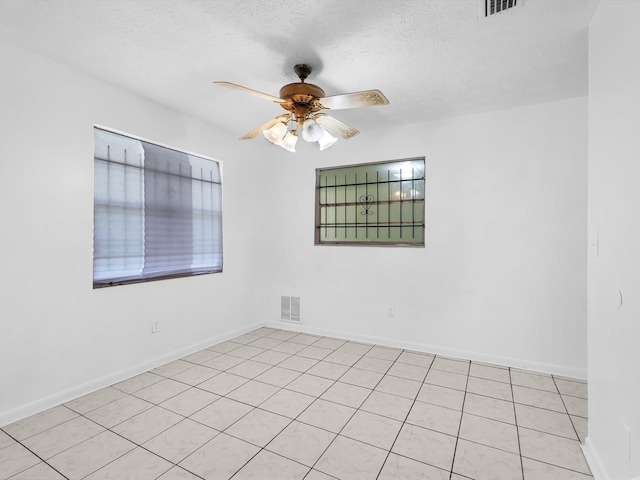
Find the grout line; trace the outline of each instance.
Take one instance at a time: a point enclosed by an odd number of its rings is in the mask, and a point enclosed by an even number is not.
[[[570,421],[577,439],[580,444],[584,444],[581,440],[576,427],[573,420],[570,415],[566,406],[564,399],[560,393],[557,385],[555,382],[555,378],[553,378],[554,384],[555,385],[562,402],[565,409],[565,411]]]
[[[395,437],[394,440],[388,450],[385,458],[376,478],[377,480],[382,472],[395,445],[405,425],[409,415],[413,408],[423,386],[427,376],[432,367],[436,357],[434,356],[431,361],[422,381],[420,387],[416,393],[411,405],[407,412],[398,432]],[[404,349],[398,358],[406,351]],[[398,361],[396,359],[390,368]]]
[[[62,476],[65,480],[69,480],[69,478],[61,472],[30,448],[24,444],[12,435],[4,430],[2,430],[3,432],[18,444],[27,450],[32,454],[39,459],[45,464]],[[38,465],[38,464],[25,468],[25,469],[15,473],[11,475],[13,476],[25,472],[25,471]],[[41,433],[51,429],[47,429],[39,433]],[[62,422],[65,423],[67,422]],[[27,437],[30,438],[32,437]]]
[[[511,391],[513,403],[513,410],[517,439],[521,469],[522,477],[524,480],[524,466],[522,456],[522,451],[520,439],[520,435],[517,416],[515,398],[513,392],[513,383],[511,383]],[[511,380],[511,370],[509,367],[509,376]]]
[[[354,412],[352,414],[349,418],[335,435],[335,436],[326,448],[322,452],[314,463],[311,468],[312,470],[318,462],[324,455],[335,441],[340,435],[340,434],[353,418],[358,411],[360,411],[360,407],[365,403],[375,390],[375,389],[380,383],[386,374],[395,362],[395,360],[387,369],[383,376],[378,381],[373,388],[369,389],[370,391],[366,398],[360,403],[359,407],[355,408],[349,406],[349,408],[354,408]],[[351,368],[355,368],[352,365],[348,370],[343,373],[336,381],[336,384]],[[361,358],[373,348],[373,345],[366,353],[361,356]],[[384,466],[384,461],[381,467],[381,471]],[[360,388],[366,388],[365,386]],[[350,438],[349,436],[344,438]],[[355,361],[354,366],[356,362]],[[356,441],[358,440],[353,440]],[[375,447],[378,448],[380,447]],[[390,448],[389,451],[390,453]],[[385,461],[386,463],[386,458]]]
[[[456,440],[454,448],[453,457],[451,461],[451,467],[449,475],[449,479],[451,480],[453,476],[453,471],[457,450],[458,445],[460,438],[460,434],[462,423],[464,416],[464,408],[466,400],[468,385],[470,376],[468,373],[463,397],[463,401],[461,409],[460,422],[458,427],[458,431],[456,435]],[[469,373],[470,371],[470,362],[469,364]]]

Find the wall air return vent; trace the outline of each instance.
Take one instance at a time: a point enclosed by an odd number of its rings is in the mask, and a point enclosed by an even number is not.
[[[509,11],[517,7],[522,6],[524,0],[479,0],[481,13],[480,13],[481,17],[485,18],[492,17],[501,13]]]
[[[292,322],[301,323],[300,306],[300,297],[281,296],[281,320],[291,321]]]

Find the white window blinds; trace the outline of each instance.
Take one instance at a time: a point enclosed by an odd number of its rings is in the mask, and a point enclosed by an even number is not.
[[[219,166],[217,162],[101,129],[94,128],[95,151],[94,158],[94,288],[113,285],[222,271],[222,190]]]

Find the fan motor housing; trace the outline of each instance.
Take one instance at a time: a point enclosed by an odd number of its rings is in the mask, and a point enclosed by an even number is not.
[[[315,99],[323,98],[325,95],[324,91],[319,87],[315,85],[301,82],[293,83],[283,86],[280,90],[280,99],[294,99],[295,96],[317,98]]]

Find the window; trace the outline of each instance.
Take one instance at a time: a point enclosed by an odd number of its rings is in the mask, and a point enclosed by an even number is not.
[[[326,244],[424,246],[425,158],[414,158],[403,160],[363,164],[350,166],[321,169],[316,170],[316,221],[315,244]]]
[[[93,288],[222,271],[222,187],[218,162],[161,146],[100,128],[94,128],[94,227]]]

